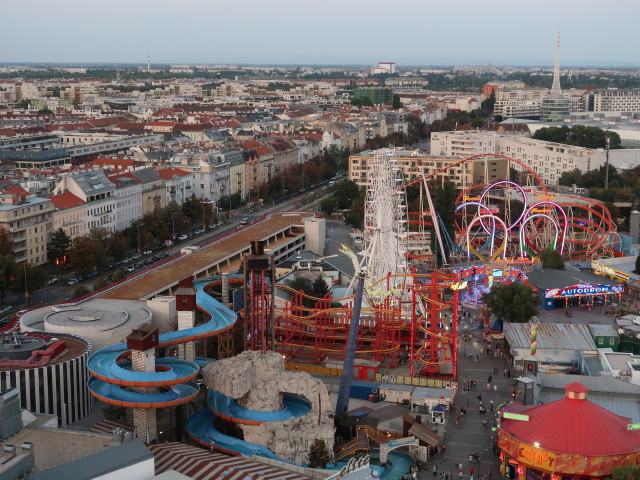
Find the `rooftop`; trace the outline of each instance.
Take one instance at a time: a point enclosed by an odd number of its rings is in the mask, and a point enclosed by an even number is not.
[[[597,349],[589,329],[587,325],[581,324],[571,324],[541,323],[538,330],[537,345],[538,349],[590,351],[596,351]],[[513,323],[505,322],[504,327],[505,338],[513,348],[524,348],[529,349],[531,344],[531,329],[529,323]]]

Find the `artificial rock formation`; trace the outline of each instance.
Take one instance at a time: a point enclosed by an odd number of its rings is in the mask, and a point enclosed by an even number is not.
[[[287,393],[304,398],[310,403],[311,409],[309,413],[301,417],[283,421],[267,422],[257,426],[249,425],[241,425],[246,441],[265,446],[284,460],[298,464],[306,464],[311,446],[316,439],[324,440],[329,451],[333,451],[334,433],[333,413],[326,386],[305,372],[285,371],[283,356],[274,352],[247,351],[235,357],[218,361],[207,366],[203,373],[207,387],[235,399],[239,405],[245,408],[258,411],[275,411],[283,409],[283,394]]]

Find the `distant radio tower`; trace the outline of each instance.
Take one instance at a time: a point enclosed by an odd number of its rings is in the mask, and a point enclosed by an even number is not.
[[[557,37],[556,50],[554,71],[553,82],[551,90],[551,94],[561,94],[560,79],[560,33],[558,30]]]
[[[150,72],[150,55],[148,55],[147,68],[147,72]]]

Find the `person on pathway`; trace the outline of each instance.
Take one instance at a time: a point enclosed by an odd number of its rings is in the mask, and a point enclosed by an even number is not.
[[[492,382],[492,375],[489,375],[488,378],[487,382],[490,383]]]
[[[487,383],[486,385],[487,387],[487,391],[490,391],[491,387],[491,383]]]
[[[435,464],[433,467],[433,476],[435,477],[437,473],[437,467]]]
[[[483,427],[486,428],[487,428],[487,420],[485,419],[483,419]]]

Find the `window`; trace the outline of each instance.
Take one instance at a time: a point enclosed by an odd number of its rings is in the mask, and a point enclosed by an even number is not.
[[[615,344],[615,338],[610,338],[609,341],[609,345],[612,346]]]

